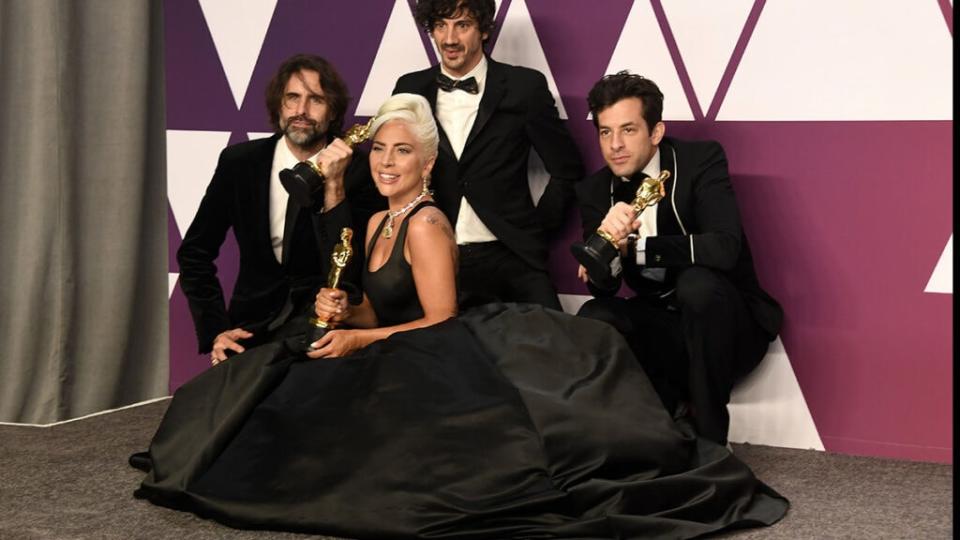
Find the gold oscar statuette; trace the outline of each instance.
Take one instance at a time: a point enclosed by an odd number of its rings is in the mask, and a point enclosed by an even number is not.
[[[279,174],[281,184],[295,202],[302,207],[311,207],[314,202],[315,194],[322,192],[322,188],[325,178],[318,164],[310,160],[300,162],[290,169],[282,169]],[[344,142],[352,148],[362,143],[370,137],[370,133],[375,117],[371,117],[365,124],[356,124],[347,131],[343,138]]]
[[[598,229],[584,242],[578,242],[571,245],[571,251],[577,261],[586,269],[591,281],[595,284],[606,289],[617,286],[616,275],[610,266],[619,253],[618,241],[604,230]],[[672,174],[667,170],[663,170],[657,178],[649,178],[644,179],[637,191],[634,200],[630,203],[634,211],[634,220],[647,208],[657,204],[661,200],[665,182]]]
[[[353,255],[352,241],[353,233],[352,229],[345,227],[341,231],[340,242],[335,246],[331,256],[331,266],[327,281],[327,288],[334,289],[338,288],[343,270],[347,266]],[[308,350],[313,350],[312,344],[324,336],[326,332],[334,327],[334,322],[315,317],[310,319],[310,328],[307,335],[306,346]]]
[[[635,199],[630,203],[634,210],[634,220],[648,207],[656,205],[662,199],[663,186],[664,182],[671,176],[669,170],[663,170],[657,178],[646,178],[641,184],[637,191]],[[618,249],[617,241],[605,231],[597,229],[596,234],[609,242],[613,247]]]

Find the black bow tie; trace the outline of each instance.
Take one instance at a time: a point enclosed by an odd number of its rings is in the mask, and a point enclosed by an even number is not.
[[[437,83],[440,89],[446,92],[450,92],[454,90],[462,90],[471,94],[479,94],[479,89],[478,84],[474,76],[461,80],[454,80],[441,73],[439,73],[437,77]]]
[[[640,172],[631,177],[627,182],[620,178],[616,178],[613,190],[613,198],[615,202],[625,202],[629,204],[636,198],[636,194],[643,180],[649,176]]]

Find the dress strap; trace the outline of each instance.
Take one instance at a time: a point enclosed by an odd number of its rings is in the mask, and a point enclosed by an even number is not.
[[[423,208],[431,206],[437,206],[434,201],[422,201],[415,206],[404,218],[399,229],[397,239],[392,251],[391,258],[392,258],[394,254],[398,252],[398,245],[401,252],[405,242],[409,220],[419,211]]]
[[[420,210],[425,207],[431,206],[436,207],[437,205],[434,201],[430,201],[424,200],[417,204],[407,215],[407,220]]]

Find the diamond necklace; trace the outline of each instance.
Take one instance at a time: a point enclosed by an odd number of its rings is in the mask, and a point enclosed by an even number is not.
[[[388,239],[392,237],[393,231],[393,224],[394,218],[406,212],[419,202],[431,192],[427,191],[422,191],[419,195],[403,207],[395,211],[388,211],[386,224],[383,229],[382,233],[383,237]]]

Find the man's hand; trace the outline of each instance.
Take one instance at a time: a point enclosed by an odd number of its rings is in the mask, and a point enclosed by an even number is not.
[[[588,273],[586,269],[582,264],[578,266],[577,276],[583,283],[587,283],[589,279]]]
[[[316,296],[315,305],[315,313],[320,320],[331,322],[341,322],[350,316],[350,306],[347,297],[347,293],[341,289],[322,288]]]
[[[635,214],[633,206],[623,202],[619,202],[611,207],[601,223],[599,229],[604,231],[612,237],[619,244],[621,240],[625,239],[627,235],[639,229],[640,225],[639,217]]]
[[[325,178],[324,185],[324,209],[332,208],[344,200],[345,192],[343,184],[345,171],[352,158],[353,149],[340,138],[336,138],[321,151],[317,158],[317,165],[323,173]]]
[[[238,343],[239,340],[251,338],[253,334],[241,328],[234,329],[225,331],[217,335],[214,341],[211,354],[211,362],[213,366],[227,359],[226,351],[231,350],[237,353],[241,353],[245,350],[243,346]]]
[[[357,330],[331,330],[325,334],[322,338],[313,344],[313,350],[307,353],[307,357],[315,359],[320,358],[333,358],[346,356],[357,350],[363,346],[359,337]]]

